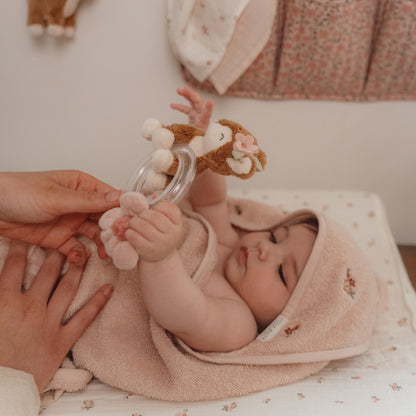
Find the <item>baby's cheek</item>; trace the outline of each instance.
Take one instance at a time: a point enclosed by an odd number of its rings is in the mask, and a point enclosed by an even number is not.
[[[124,216],[114,221],[114,222],[111,227],[112,230],[115,236],[121,241],[125,241],[126,239],[125,233],[127,229],[127,223],[130,221],[131,217],[129,216]]]

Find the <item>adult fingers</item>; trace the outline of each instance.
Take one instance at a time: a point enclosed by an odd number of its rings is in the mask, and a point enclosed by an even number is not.
[[[60,214],[77,213],[91,213],[102,212],[114,207],[119,206],[119,199],[123,191],[118,191],[118,190],[107,192],[100,192],[80,190],[74,190],[61,187],[54,195],[54,199],[53,203],[56,211]]]
[[[67,256],[68,263],[73,264],[81,267],[84,263],[84,259],[85,255],[89,255],[90,250],[81,242],[75,237],[70,237],[62,244],[57,248],[60,252]]]
[[[98,246],[97,247],[97,253],[100,259],[104,259],[103,260],[108,258],[108,253],[106,251],[105,247],[103,243],[102,243]]]
[[[48,312],[55,325],[59,325],[76,294],[81,280],[84,269],[85,261],[83,266],[78,266],[71,264],[68,269],[68,270],[62,278],[55,290],[48,304]]]
[[[101,233],[102,231],[98,224],[98,221],[103,214],[96,214],[94,215],[90,215],[88,220],[86,220],[82,223],[78,229],[78,233],[83,235],[88,238],[94,242],[97,248],[97,252],[98,256],[102,259],[106,259],[108,256],[103,243],[101,239]]]
[[[95,221],[86,219],[83,223],[80,224],[77,231],[78,233],[83,235],[89,239],[93,241],[98,245],[100,242],[100,234],[101,230],[97,222]]]
[[[20,292],[24,277],[27,261],[27,255],[28,247],[26,243],[15,241],[11,241],[9,251],[7,256],[5,260],[3,268],[0,274],[0,290],[10,289],[11,290]]]
[[[47,302],[59,276],[63,265],[64,260],[64,256],[60,253],[54,249],[48,256],[41,266],[31,286],[27,292],[29,296],[41,301],[47,303]]]
[[[69,349],[78,339],[82,334],[94,320],[110,298],[113,291],[113,286],[110,284],[106,284],[98,290],[90,300],[65,324],[62,330],[62,334],[61,341],[65,347]]]
[[[73,189],[92,191],[107,192],[114,190],[114,188],[106,183],[85,172],[78,170],[57,170],[53,171],[49,171],[44,173],[49,176],[51,180],[66,188]]]

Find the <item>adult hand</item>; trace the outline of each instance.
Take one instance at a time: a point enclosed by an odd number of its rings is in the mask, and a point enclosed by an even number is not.
[[[82,260],[83,245],[73,236],[77,233],[82,234],[96,242],[100,257],[106,257],[104,248],[99,238],[99,229],[96,215],[119,205],[120,191],[116,191],[110,186],[83,172],[71,170],[62,171],[32,172],[0,172],[0,234],[10,238],[50,248],[55,248],[67,255],[69,263],[76,263]],[[77,247],[81,248],[80,252],[72,249]]]
[[[57,286],[54,290],[65,257],[57,251],[53,251],[47,258],[41,267],[30,288],[22,293],[22,286],[27,258],[27,244],[19,242],[11,242],[9,252],[0,275],[0,365],[33,374],[40,393],[44,390],[69,350],[84,331],[92,322],[110,297],[112,292],[112,286],[108,284],[101,287],[85,306],[76,313],[66,324],[62,325],[62,320],[69,306],[77,291],[87,257],[84,253],[83,263],[81,267],[72,264]]]
[[[213,108],[213,103],[211,99],[205,102],[199,94],[195,91],[188,87],[184,87],[183,89],[177,89],[178,95],[182,96],[189,102],[190,106],[185,105],[181,104],[171,104],[171,108],[179,111],[187,115],[189,119],[189,124],[190,124],[203,130],[207,128],[212,114]]]

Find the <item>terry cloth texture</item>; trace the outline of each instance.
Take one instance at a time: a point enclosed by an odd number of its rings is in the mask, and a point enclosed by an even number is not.
[[[313,216],[319,220],[319,231],[310,257],[291,297],[282,314],[251,343],[239,350],[227,353],[200,353],[191,349],[154,322],[145,309],[135,277],[135,271],[121,271],[114,268],[109,261],[104,262],[93,256],[89,262],[78,294],[69,313],[74,313],[104,282],[112,282],[115,287],[114,294],[100,315],[75,345],[72,352],[76,366],[88,370],[101,381],[122,389],[154,398],[174,401],[207,400],[243,395],[297,381],[322,369],[330,360],[352,356],[365,351],[376,323],[381,305],[377,279],[357,245],[343,228],[324,216],[313,211],[303,210],[287,215],[269,206],[246,200],[229,200],[230,219],[239,229],[252,230],[268,229],[279,224],[288,224]],[[190,230],[190,237],[181,249],[182,255],[191,261],[186,266],[197,283],[202,286],[209,276],[215,261],[216,236],[206,221],[193,213],[189,213],[188,225]]]

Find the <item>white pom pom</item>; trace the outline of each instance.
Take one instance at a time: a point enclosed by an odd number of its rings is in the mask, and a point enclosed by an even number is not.
[[[175,140],[174,135],[170,130],[163,128],[157,128],[152,134],[152,142],[156,148],[166,149],[170,149],[174,141]]]
[[[123,241],[116,245],[113,251],[112,256],[114,265],[118,268],[124,270],[129,270],[134,268],[138,262],[139,256],[137,252],[127,241]]]
[[[148,209],[149,206],[147,198],[142,194],[138,192],[125,192],[120,198],[120,204],[123,215],[133,216],[139,214],[146,209]]]
[[[157,191],[161,190],[165,187],[167,179],[166,175],[152,171],[149,171],[146,176],[145,181],[145,186],[152,191]]]
[[[174,157],[172,151],[168,149],[158,149],[153,152],[152,157],[152,166],[154,171],[160,173],[166,173],[174,161]]]
[[[149,118],[143,123],[142,130],[141,132],[143,137],[148,140],[151,140],[152,133],[157,129],[162,127],[162,124],[158,120],[153,118]]]
[[[47,33],[55,37],[59,37],[63,35],[65,30],[64,27],[57,25],[49,25],[47,28]]]
[[[75,35],[75,28],[73,27],[65,27],[64,36],[67,38],[73,38]]]
[[[123,215],[121,209],[122,208],[116,207],[105,212],[101,217],[98,222],[99,227],[102,229],[107,229],[111,227],[115,220],[119,218]]]
[[[111,229],[106,229],[108,230],[105,230],[100,233],[100,237],[104,245],[104,247],[108,255],[112,255],[113,250],[114,248],[119,242],[118,238],[116,237]]]
[[[34,24],[29,26],[28,25],[29,30],[33,36],[41,36],[44,32],[44,28],[42,25],[38,24]]]

